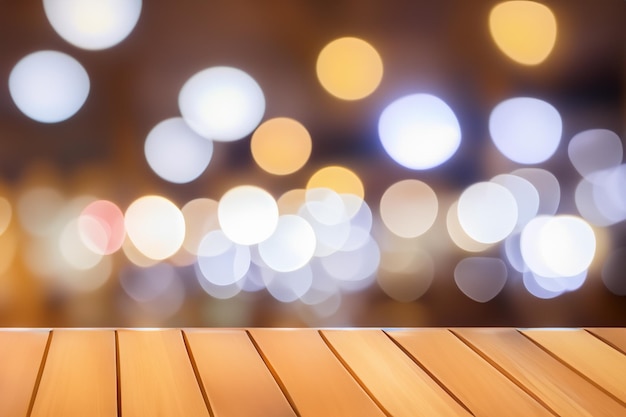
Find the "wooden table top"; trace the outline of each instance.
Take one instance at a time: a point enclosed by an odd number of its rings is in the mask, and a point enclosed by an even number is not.
[[[626,328],[556,329],[470,328],[356,329],[4,329],[0,330],[0,417],[48,416],[80,417],[197,416],[306,416],[319,417],[342,416],[566,416],[613,417],[626,416]]]

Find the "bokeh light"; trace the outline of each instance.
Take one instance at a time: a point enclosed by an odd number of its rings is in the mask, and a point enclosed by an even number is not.
[[[84,244],[81,234],[79,219],[73,219],[66,225],[61,233],[59,240],[60,250],[65,261],[72,267],[79,270],[85,270],[90,269],[97,265],[101,260],[103,255],[92,250],[88,246]]]
[[[505,1],[494,6],[489,15],[489,27],[491,35],[499,48],[506,56],[519,63],[526,65],[537,65],[544,61],[549,55],[553,49],[557,38],[557,23],[554,15],[548,6],[532,1]]]
[[[205,235],[209,232],[220,228],[217,215],[218,206],[218,202],[212,199],[206,198],[197,198],[186,203],[181,210],[185,220],[185,238],[182,246],[191,254],[197,254],[199,245]]]
[[[353,37],[344,37],[332,41],[323,48],[318,57],[316,67],[317,76],[321,84],[333,96],[346,100],[356,100],[369,96],[379,85],[383,75],[383,63],[376,49],[369,43],[361,39]]]
[[[623,155],[623,146],[619,137],[616,133],[606,129],[591,129],[576,134],[570,141],[568,145],[568,155],[573,165],[580,175],[587,179],[593,173],[599,171],[616,167],[622,163]]]
[[[419,236],[426,232],[433,224],[436,218],[438,211],[438,200],[436,195],[432,188],[422,181],[416,180],[404,180],[391,185],[384,193],[380,202],[380,215],[382,220],[389,230],[401,237],[407,238],[411,238]]]
[[[90,81],[87,72],[78,61],[65,53],[48,50],[32,53],[21,59],[12,69],[9,78],[9,91],[12,99],[21,112],[33,120],[44,123],[54,123],[63,121],[74,115],[84,104],[88,96],[90,88]]]
[[[433,281],[435,276],[435,265],[432,257],[426,252],[422,250],[418,250],[411,252],[405,252],[409,255],[408,264],[404,263],[398,272],[388,270],[380,271],[377,277],[378,284],[385,294],[395,300],[402,302],[411,302],[416,300],[426,293]],[[397,263],[399,258],[396,252],[382,252],[380,269],[385,269],[385,265],[391,265]]]
[[[385,150],[395,162],[407,168],[418,170],[431,169],[449,160],[461,145],[461,130],[457,119],[451,108],[440,98],[427,94],[413,94],[398,99],[387,106],[380,115],[378,126],[379,137]]]
[[[262,90],[255,80],[248,74],[240,69],[220,66],[208,68],[197,73],[185,82],[179,93],[178,103],[181,114],[189,126],[201,136],[217,141],[233,141],[241,139],[249,134],[258,126],[265,112],[265,98]]]
[[[124,215],[118,206],[113,202],[106,200],[97,200],[86,206],[82,211],[78,219],[78,226],[80,237],[85,246],[95,253],[103,255],[112,254],[121,248],[125,237]]]
[[[258,247],[259,253],[265,264],[274,270],[280,272],[287,272],[294,271],[301,268],[308,263],[313,256],[316,246],[316,238],[314,230],[308,222],[299,216],[293,215],[284,215],[279,217],[277,226],[273,234],[267,239],[259,243]]]
[[[0,236],[6,231],[10,224],[12,219],[13,211],[11,204],[6,198],[0,196]]]
[[[538,214],[544,214],[551,215],[556,213],[559,207],[561,196],[561,186],[556,176],[549,171],[539,168],[523,168],[513,171],[511,174],[527,180],[534,186],[539,195],[539,201]]]
[[[295,188],[287,191],[281,195],[277,201],[278,208],[281,215],[290,214],[297,214],[306,201],[306,196],[307,190],[300,188]]]
[[[63,195],[56,189],[49,187],[34,187],[26,190],[18,197],[17,208],[17,217],[22,227],[30,234],[36,236],[45,236],[54,231],[57,224],[56,218],[63,209],[65,202]]]
[[[242,279],[249,269],[251,260],[250,251],[248,247],[234,243],[220,230],[216,230],[208,233],[202,240],[198,248],[198,256],[197,263],[199,270],[206,279],[213,284],[221,286],[229,285],[233,284]]]
[[[218,210],[218,221],[225,235],[233,242],[244,245],[251,245],[256,244],[270,237],[278,225],[278,206],[271,194],[259,187],[248,185],[241,185],[233,188],[225,193],[219,201]]]
[[[339,194],[351,194],[360,197],[360,199],[364,199],[364,187],[362,182],[358,175],[351,170],[341,166],[327,166],[316,171],[310,178],[306,186],[307,190],[323,188],[332,190]],[[355,207],[357,210],[359,206]]]
[[[542,100],[526,97],[519,97],[506,100],[500,103],[492,110],[489,120],[489,131],[494,144],[501,153],[512,161],[523,164],[535,164],[543,162],[550,158],[555,152],[560,142],[562,133],[562,121],[559,112],[550,104]]]
[[[508,174],[500,174],[491,179],[491,182],[502,185],[509,190],[516,200],[518,211],[518,219],[516,228],[520,229],[533,218],[538,214],[540,200],[538,192],[532,183],[525,179],[519,176]]]
[[[508,273],[505,263],[500,258],[478,257],[470,257],[461,260],[454,269],[454,280],[460,290],[468,297],[475,301],[483,303],[490,301],[500,293],[507,281]]]
[[[464,231],[474,240],[484,243],[494,243],[504,239],[513,231],[518,221],[518,207],[514,196],[509,190],[501,185],[491,182],[481,182],[468,187],[461,195],[458,202],[458,209],[459,222]]]
[[[262,273],[265,285],[269,293],[277,300],[286,303],[292,302],[297,300],[308,292],[311,287],[313,280],[313,274],[311,269],[307,264],[303,267],[294,271],[282,272],[266,269]]]
[[[611,252],[605,261],[601,273],[601,277],[603,282],[609,291],[610,291],[614,294],[621,296],[626,296],[626,276],[623,271],[626,271],[626,247],[618,247]]]
[[[312,146],[311,136],[305,127],[294,119],[283,117],[266,120],[254,131],[250,143],[252,155],[255,161],[263,170],[276,175],[285,175],[293,173],[303,167],[310,157]]]
[[[557,216],[539,216],[529,222],[523,230],[521,236],[521,251],[525,262],[533,273],[542,277],[571,277],[579,274],[586,270],[594,259],[596,248],[596,238],[593,230],[585,221],[578,217],[567,215],[559,215]]]
[[[83,49],[98,50],[111,47],[119,43],[127,37],[134,28],[140,16],[142,4],[142,0],[44,0],[43,4],[45,13],[51,25],[60,37],[73,45]]]
[[[467,234],[461,225],[458,212],[458,201],[456,201],[450,205],[446,217],[446,225],[449,236],[456,246],[465,251],[470,252],[482,252],[493,245],[490,243],[485,243],[477,241]]]
[[[144,154],[151,169],[161,178],[172,183],[188,183],[198,178],[205,170],[209,164],[213,154],[213,142],[200,136],[192,130],[188,126],[182,118],[177,117],[165,120],[159,123],[149,132],[144,144]]]
[[[139,198],[132,202],[125,212],[125,225],[128,236],[136,248],[143,254],[149,258],[157,260],[165,259],[175,254],[182,245],[185,235],[185,222],[182,213],[174,203],[164,197],[155,195],[148,195]]]
[[[347,291],[359,291],[370,286],[375,281],[376,273],[380,265],[381,256],[379,247],[375,240],[370,238],[366,244],[355,250],[349,251],[336,251],[327,256],[320,258],[320,262],[324,270],[332,277],[336,280],[341,288]]]

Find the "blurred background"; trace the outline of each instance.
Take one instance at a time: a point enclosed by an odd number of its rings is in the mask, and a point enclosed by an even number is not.
[[[623,163],[623,142],[626,132],[625,71],[626,4],[623,0],[515,1],[310,1],[180,0],[176,2],[128,0],[25,0],[0,4],[0,326],[477,326],[625,326],[626,318],[626,167]]]

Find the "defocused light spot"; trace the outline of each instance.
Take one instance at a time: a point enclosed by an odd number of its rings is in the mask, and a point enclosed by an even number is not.
[[[33,120],[44,123],[56,123],[67,119],[74,115],[83,105],[89,93],[90,85],[88,74],[80,63],[65,53],[54,51],[39,51],[26,56],[20,60],[11,71],[9,78],[9,89],[11,97],[20,111]]]
[[[347,251],[355,250],[367,243],[370,238],[370,233],[372,228],[373,218],[371,210],[366,202],[356,196],[348,194],[345,194],[341,196],[347,206],[358,203],[347,201],[348,200],[357,200],[360,207],[356,214],[350,219],[350,232],[348,238],[341,249]]]
[[[62,211],[64,203],[64,198],[56,189],[44,187],[39,187],[26,190],[18,197],[17,208],[18,219],[22,227],[29,233],[36,236],[44,236],[49,234],[55,229],[58,214]]]
[[[371,284],[370,278],[374,277],[380,264],[380,250],[376,242],[370,238],[367,243],[358,249],[353,251],[337,251],[327,256],[319,259],[326,272],[335,279],[344,290],[353,291],[358,291]]]
[[[105,200],[98,200],[91,203],[83,209],[78,219],[78,226],[81,239],[85,246],[97,254],[106,255],[113,253],[120,249],[123,243],[125,236],[124,215],[118,206],[113,202]]]
[[[301,209],[309,213],[314,219],[322,224],[329,225],[333,225],[349,221],[349,218],[344,201],[335,191],[328,188],[312,188],[307,190],[305,195],[306,203]]]
[[[316,69],[318,78],[323,87],[333,96],[346,100],[354,100],[361,99],[371,94],[380,84],[383,74],[383,63],[378,53],[374,47],[364,40],[352,37],[343,37],[335,40],[326,45],[320,53],[317,60]]]
[[[397,182],[389,187],[384,193],[380,202],[380,215],[384,223],[390,231],[403,238],[411,238],[419,236],[426,232],[433,224],[436,218],[438,211],[438,200],[436,195],[432,188],[422,181],[410,179]]]
[[[136,301],[141,302],[146,302],[154,299],[166,292],[171,285],[172,281],[179,279],[173,267],[166,263],[160,263],[148,268],[128,267],[121,269],[119,276],[119,281],[126,294]]]
[[[306,186],[307,190],[319,188],[325,188],[330,189],[339,194],[350,194],[355,195],[363,199],[364,197],[364,187],[360,178],[352,171],[344,167],[338,166],[328,166],[317,171],[311,176]],[[355,213],[349,213],[350,218]],[[358,206],[354,208],[359,209]]]
[[[265,99],[261,88],[251,76],[239,69],[228,67],[213,67],[201,71],[190,78],[181,89],[178,99],[179,106],[182,116],[190,127],[203,137],[217,141],[232,141],[241,139],[251,133],[260,122],[265,111]]]
[[[279,218],[277,226],[273,234],[267,239],[259,243],[258,247],[259,253],[265,263],[274,270],[280,272],[287,272],[294,271],[301,268],[309,262],[313,255],[316,247],[316,239],[314,231],[310,224],[301,217],[294,215],[284,215]]]
[[[226,285],[219,285],[215,284],[208,280],[200,270],[199,266],[197,263],[195,269],[197,279],[200,285],[205,292],[211,296],[218,299],[228,299],[234,297],[242,291],[242,287],[239,285],[239,282],[233,283]]]
[[[68,223],[61,233],[59,240],[60,250],[66,262],[76,269],[81,270],[90,269],[99,263],[102,258],[102,254],[94,252],[83,243],[80,232],[78,219],[74,219]]]
[[[620,247],[611,252],[605,261],[601,274],[602,280],[609,291],[616,295],[622,296],[626,296],[626,274],[623,272],[626,271],[626,247]]]
[[[148,257],[141,252],[133,243],[127,235],[122,244],[122,250],[126,258],[134,265],[140,267],[146,268],[154,265],[160,262],[160,261]]]
[[[218,210],[218,217],[219,223],[225,235],[235,243],[246,245],[256,244],[268,238],[274,231],[278,223],[278,207],[276,201],[267,191],[255,186],[244,185],[233,188],[225,193],[219,201]]]
[[[597,172],[595,172],[588,177],[593,185],[592,191],[593,201],[602,216],[612,223],[616,223],[626,219],[626,193],[623,192],[626,188],[626,165],[622,165]]]
[[[588,270],[585,270],[576,275],[565,277],[544,277],[533,273],[533,278],[537,285],[548,291],[555,293],[562,293],[576,290],[582,286],[586,279]]]
[[[484,243],[495,243],[505,238],[513,231],[518,220],[518,210],[515,198],[508,189],[498,184],[490,182],[481,182],[473,185],[464,190],[459,199],[458,208],[459,223],[465,232],[474,240]]]
[[[434,263],[432,257],[427,253],[420,250],[413,252],[410,264],[406,265],[401,272],[380,271],[377,277],[378,284],[387,295],[395,300],[402,302],[411,302],[416,300],[424,294],[429,289],[434,277]],[[382,268],[384,264],[384,260],[390,253],[383,253],[381,264]]]
[[[489,129],[492,140],[499,151],[510,160],[523,164],[534,164],[544,162],[552,156],[560,143],[562,131],[562,123],[560,114],[553,106],[546,102],[538,99],[525,97],[519,97],[506,100],[497,105],[492,111],[489,120]]]
[[[148,257],[157,260],[161,260],[173,255],[182,245],[185,235],[185,224],[183,215],[176,205],[164,197],[153,195],[139,198],[131,203],[125,214],[125,225],[129,237],[138,250]]]
[[[301,208],[299,215],[310,224],[314,231],[316,240],[316,246],[314,256],[319,257],[327,256],[343,248],[350,237],[351,226],[350,221],[345,215],[341,217],[332,212],[333,205],[325,207],[323,203],[316,205],[315,202],[310,202]],[[332,215],[334,222],[321,222],[319,218],[326,220]],[[321,214],[330,214],[327,218],[322,217]],[[316,212],[316,215],[311,214]]]
[[[538,168],[521,168],[512,172],[512,174],[523,178],[529,181],[535,188],[539,194],[539,203],[538,214],[544,214],[551,215],[556,213],[559,206],[561,195],[561,190],[560,185],[557,179],[553,174],[546,170]]]
[[[107,282],[111,275],[113,268],[111,258],[107,257],[103,257],[100,261],[91,268],[81,270],[72,268],[66,269],[60,272],[54,277],[55,281],[66,289],[76,292],[90,292],[98,290]]]
[[[199,245],[204,236],[209,232],[220,228],[217,216],[218,202],[208,198],[199,198],[190,201],[183,206],[181,211],[185,219],[185,239],[182,246],[190,253],[197,254]]]
[[[383,110],[378,123],[378,131],[381,142],[384,148],[394,161],[403,166],[412,169],[427,169],[435,167],[447,161],[457,151],[461,141],[461,130],[457,119],[451,108],[440,98],[427,94],[413,94],[398,99],[390,104]]]
[[[529,221],[537,215],[539,208],[539,194],[535,187],[527,180],[519,176],[508,174],[501,174],[491,179],[491,182],[502,185],[510,191],[514,197],[516,201],[518,209],[518,215],[517,228],[521,228]]]
[[[140,15],[142,4],[141,0],[43,0],[44,12],[50,23],[59,36],[75,46],[85,49],[96,50],[108,48],[117,44],[127,37],[136,25]]]
[[[454,279],[459,289],[468,297],[475,301],[484,303],[489,301],[498,295],[506,283],[508,272],[505,264],[500,258],[474,257],[470,257],[462,260],[458,263],[454,271]]]
[[[287,303],[295,301],[308,292],[313,280],[313,274],[311,269],[307,264],[305,266],[297,270],[286,272],[279,272],[267,269],[263,270],[263,278],[268,291],[276,300]]]
[[[461,225],[459,220],[458,209],[458,202],[454,202],[449,209],[446,218],[446,224],[449,236],[457,247],[468,252],[480,252],[489,248],[491,244],[480,242],[477,241],[467,234]]]
[[[529,270],[523,273],[523,283],[527,291],[534,296],[541,299],[551,299],[557,297],[565,292],[564,290],[550,290],[540,285],[534,272]]]
[[[526,65],[538,65],[546,59],[555,45],[557,33],[557,24],[554,14],[546,5],[531,1],[508,1],[496,5],[491,11],[489,18],[489,26],[491,34],[496,44],[504,54],[516,62]]]
[[[200,136],[188,127],[183,119],[178,117],[165,120],[156,125],[149,133],[144,144],[144,151],[146,159],[151,169],[161,178],[172,183],[188,183],[199,177],[208,166],[213,154],[213,142]]]
[[[572,138],[568,145],[568,154],[571,162],[580,175],[586,178],[591,174],[597,171],[616,167],[622,162],[623,156],[623,147],[619,136],[610,130],[602,129],[591,129],[579,133]]]
[[[3,197],[0,197],[0,235],[4,233],[7,229],[12,219],[12,209],[11,205],[7,199]]]
[[[240,280],[247,272],[250,266],[250,251],[248,247],[236,244],[229,240],[225,234],[220,230],[215,230],[207,234],[202,240],[198,249],[198,258],[197,262],[199,269],[207,280],[216,285],[230,285]]]
[[[540,216],[529,222],[522,232],[521,239],[521,249],[524,260],[530,269],[537,275],[544,277],[570,277],[580,274],[589,267],[595,255],[596,241],[592,228],[583,220],[575,216],[562,215],[558,216]]]
[[[577,209],[581,216],[587,221],[595,225],[604,227],[612,225],[616,222],[616,218],[610,219],[602,212],[612,205],[607,203],[608,197],[607,193],[603,192],[603,183],[592,182],[584,178],[578,184],[575,191],[575,201]],[[597,174],[591,176],[598,178]],[[599,206],[604,206],[604,210]]]
[[[278,208],[281,215],[290,214],[297,214],[305,203],[306,199],[306,189],[293,189],[284,193],[277,201]]]
[[[506,239],[504,243],[504,254],[509,263],[516,271],[520,272],[524,272],[528,270],[528,268],[525,263],[521,251],[520,243],[521,236],[521,232],[509,235]]]
[[[312,144],[310,135],[304,126],[297,121],[289,118],[281,117],[268,120],[261,124],[254,132],[251,139],[251,150],[254,160],[263,170],[276,175],[287,175],[299,170],[308,160],[311,154]]]
[[[318,305],[323,303],[334,295],[339,293],[339,288],[335,280],[329,275],[326,272],[318,262],[314,260],[308,265],[313,274],[313,279],[310,287],[305,294],[300,297],[300,300],[307,305]]]

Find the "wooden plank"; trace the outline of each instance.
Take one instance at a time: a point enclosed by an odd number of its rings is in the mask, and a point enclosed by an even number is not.
[[[544,329],[530,329],[523,330],[523,334],[530,338],[564,362],[617,398],[623,403],[626,399],[626,356],[587,332],[579,329],[548,330]]]
[[[296,417],[295,413],[248,336],[244,330],[185,330],[184,333],[214,416],[242,417],[246,416],[271,417]]]
[[[607,343],[620,351],[626,355],[626,328],[589,328],[585,330],[587,330]]]
[[[86,330],[53,330],[47,357],[30,417],[85,417],[110,417],[117,416],[117,403],[115,337],[114,331]]]
[[[470,416],[472,415],[447,393],[418,366],[380,330],[326,330],[321,332],[345,364],[390,415],[411,417],[422,416]]]
[[[0,416],[13,417],[26,417],[39,373],[50,331],[0,331]]]
[[[384,416],[382,411],[342,365],[325,343],[317,331],[311,329],[293,330],[269,329],[251,329],[250,333],[253,340],[260,350],[265,360],[277,379],[281,383],[297,413],[302,417],[337,416]]]
[[[604,392],[537,346],[514,329],[456,329],[452,331],[481,353],[486,359],[509,377],[560,416],[601,417],[612,417],[626,414],[626,408]]]
[[[121,415],[127,417],[162,416],[209,417],[209,413],[184,343],[181,330],[154,330],[150,331],[132,330],[118,330],[118,344],[120,391]]]
[[[521,417],[540,416],[552,416],[554,415],[488,363],[450,332],[444,329],[422,329],[416,330],[388,331],[388,334],[404,347],[409,353],[454,395],[477,417],[486,416],[517,416]]]

